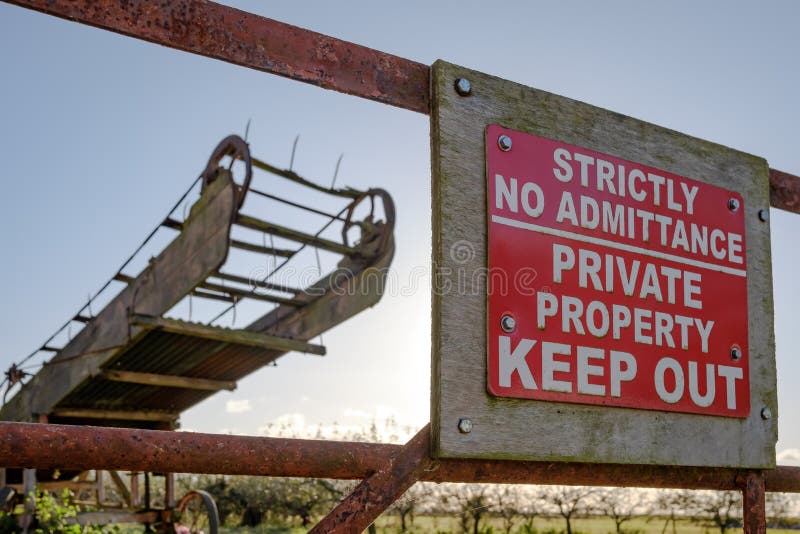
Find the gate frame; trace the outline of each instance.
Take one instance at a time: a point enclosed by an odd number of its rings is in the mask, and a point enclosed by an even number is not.
[[[415,481],[521,483],[663,487],[743,491],[745,533],[766,533],[765,491],[800,492],[800,468],[780,466],[773,470],[749,471],[724,468],[710,468],[489,460],[433,460],[430,455],[430,425],[426,426],[404,446],[170,432],[25,423],[0,423],[0,467],[105,469],[361,479],[362,483],[314,528],[312,532],[362,532]],[[146,0],[77,2],[66,0],[2,0],[13,4],[135,38],[430,115],[430,66],[205,0],[178,0],[157,5]],[[800,177],[770,168],[770,206],[800,214]]]

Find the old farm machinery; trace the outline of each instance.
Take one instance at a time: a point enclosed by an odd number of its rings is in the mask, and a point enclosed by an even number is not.
[[[195,185],[200,194],[182,218],[178,212],[187,194],[150,235],[165,227],[180,232],[136,275],[125,270],[133,266],[130,258],[99,293],[113,293],[100,310],[97,297],[89,301],[61,330],[83,327],[58,348],[56,334],[24,361],[7,371],[5,393],[16,393],[0,408],[0,420],[167,430],[176,429],[179,414],[218,391],[235,389],[236,381],[292,351],[324,356],[326,347],[311,340],[380,300],[394,250],[393,231],[395,216],[392,199],[383,189],[360,190],[319,186],[292,171],[277,168],[251,156],[246,142],[235,135],[221,141]],[[176,504],[174,475],[157,473],[165,478],[163,502],[156,506],[151,492],[151,473],[131,473],[127,484],[119,471],[104,472],[8,469],[3,472],[3,499],[7,506],[19,505],[35,485],[46,490],[70,488],[78,495],[90,494],[98,511],[79,515],[79,522],[136,522],[165,527],[181,524],[192,532],[216,532],[218,518],[212,498],[200,491],[190,492]],[[256,320],[240,329],[219,324],[247,303],[259,306]],[[47,351],[55,353],[34,375],[24,371],[26,363]],[[293,271],[313,275],[293,286],[288,274],[294,261]],[[121,502],[109,504],[104,483],[112,484]],[[319,255],[323,253],[334,267],[325,275]],[[197,319],[202,309],[211,318]],[[297,230],[313,226],[317,231]],[[301,265],[304,257],[311,265]]]

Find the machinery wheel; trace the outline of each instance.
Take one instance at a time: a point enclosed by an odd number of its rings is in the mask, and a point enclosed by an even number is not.
[[[201,490],[194,490],[189,492],[183,497],[178,505],[179,519],[174,525],[175,532],[178,534],[218,534],[219,528],[219,515],[217,507],[213,498],[209,493]]]

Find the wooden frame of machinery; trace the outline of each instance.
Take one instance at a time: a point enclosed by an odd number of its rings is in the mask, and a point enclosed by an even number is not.
[[[741,490],[744,497],[744,530],[748,533],[765,533],[765,491],[800,492],[800,468],[780,466],[773,470],[751,471],[722,468],[700,468],[489,460],[435,460],[430,458],[430,428],[426,426],[406,446],[196,434],[181,434],[161,430],[84,427],[62,425],[0,422],[0,465],[20,468],[85,470],[92,469],[325,477],[363,480],[354,491],[314,528],[313,532],[361,532],[414,482],[421,480],[435,481],[627,486]],[[204,0],[179,0],[155,4],[139,0],[130,1],[10,0],[10,3],[107,30],[425,114],[430,114],[430,68],[426,65]],[[770,168],[770,200],[773,207],[800,214],[800,177]],[[330,51],[322,56],[316,51],[323,48]]]

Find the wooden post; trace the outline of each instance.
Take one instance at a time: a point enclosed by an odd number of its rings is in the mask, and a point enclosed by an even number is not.
[[[105,501],[104,475],[104,472],[101,470],[95,470],[95,485],[97,501],[98,507],[102,507]]]
[[[145,486],[144,501],[145,509],[150,511],[151,507],[151,493],[150,476],[150,472],[144,472],[144,478]]]
[[[139,479],[138,477],[139,473],[134,471],[130,473],[130,488],[131,502],[132,508],[136,509],[141,506],[141,497],[139,491]]]
[[[175,477],[174,473],[164,473],[165,481],[165,510],[172,510],[175,506]]]
[[[116,487],[120,494],[122,499],[129,509],[133,509],[133,505],[130,492],[124,483],[122,479],[117,471],[112,470],[108,472],[112,481]]]
[[[28,532],[34,517],[36,505],[36,496],[35,492],[36,478],[36,473],[35,469],[23,469],[23,483],[24,505],[24,512],[20,519],[19,523],[22,528],[24,533]]]

